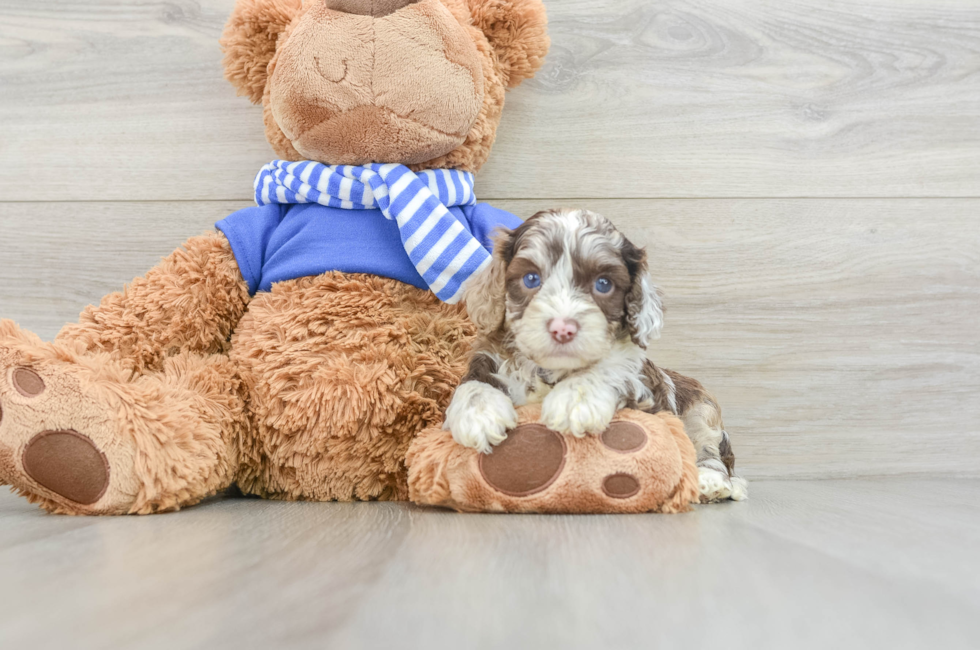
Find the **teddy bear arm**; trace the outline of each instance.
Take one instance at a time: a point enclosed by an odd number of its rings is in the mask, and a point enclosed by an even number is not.
[[[143,276],[135,279],[122,291],[106,295],[98,305],[90,305],[81,314],[78,322],[66,325],[55,340],[60,343],[81,343],[87,351],[110,352],[140,373],[147,370],[159,370],[166,357],[178,352],[209,354],[224,351],[231,333],[243,314],[249,301],[248,287],[239,269],[228,240],[220,233],[214,232],[192,238]]]

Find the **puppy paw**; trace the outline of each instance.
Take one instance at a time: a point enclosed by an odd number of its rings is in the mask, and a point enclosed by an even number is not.
[[[747,482],[744,478],[737,476],[732,476],[731,479],[732,489],[730,498],[735,501],[740,501],[748,499],[748,491]]]
[[[443,428],[450,431],[457,443],[485,454],[490,453],[493,445],[500,444],[507,436],[506,432],[517,425],[518,417],[511,399],[502,392],[485,383],[477,381],[469,381],[457,387],[447,412]]]
[[[542,404],[542,423],[552,430],[580,437],[590,433],[597,434],[607,429],[615,414],[618,404],[617,395],[608,389],[593,382],[572,378],[559,383],[545,398]]]
[[[699,483],[700,499],[702,503],[710,503],[725,500],[732,496],[732,483],[726,473],[711,467],[699,466]]]

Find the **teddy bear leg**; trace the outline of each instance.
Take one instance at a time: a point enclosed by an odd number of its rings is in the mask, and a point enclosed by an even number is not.
[[[147,513],[171,510],[195,503],[232,483],[237,466],[237,451],[244,420],[238,380],[227,356],[180,353],[166,359],[160,371],[134,376],[127,367],[103,353],[80,354],[66,346],[41,342],[9,321],[0,321],[0,462],[0,483],[12,485],[19,493],[49,511],[64,514],[112,514]]]
[[[47,343],[8,320],[0,321],[0,480],[49,511],[71,514],[113,514],[157,512],[191,504],[231,483],[236,472],[238,441],[246,421],[238,374],[223,351],[228,333],[245,307],[248,294],[240,277],[233,281],[226,243],[208,235],[191,241],[121,293],[108,295],[99,306],[86,309],[78,324],[66,326],[54,343]]]

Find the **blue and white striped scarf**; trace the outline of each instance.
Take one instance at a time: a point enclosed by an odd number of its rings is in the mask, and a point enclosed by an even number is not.
[[[268,204],[316,203],[329,207],[349,209],[379,209],[387,219],[396,221],[405,250],[420,275],[440,300],[451,304],[460,300],[463,282],[489,264],[490,254],[470,232],[448,211],[447,207],[475,204],[472,173],[453,170],[434,170],[415,173],[400,164],[369,164],[364,166],[328,165],[310,161],[296,162],[277,160],[264,166],[255,179],[255,201],[260,206]]]

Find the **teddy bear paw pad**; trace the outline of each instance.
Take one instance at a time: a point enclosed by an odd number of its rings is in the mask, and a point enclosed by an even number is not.
[[[28,398],[35,397],[44,392],[45,388],[45,384],[42,378],[35,372],[28,368],[19,367],[13,370],[11,374],[11,383],[16,390],[23,396]]]
[[[479,459],[480,472],[488,485],[508,496],[529,496],[545,490],[558,478],[565,464],[566,444],[561,435],[540,424],[521,424],[510,431],[507,438],[489,454],[481,455]]]
[[[622,473],[617,473],[606,477],[602,483],[602,489],[605,494],[612,498],[628,498],[637,494],[640,490],[640,483],[636,478],[628,474]]]
[[[38,433],[28,443],[23,453],[22,464],[27,475],[48,490],[71,501],[84,505],[90,505],[96,502],[103,496],[109,485],[109,465],[106,457],[89,438],[72,430],[57,430]]]
[[[604,446],[612,450],[627,453],[639,451],[646,444],[648,437],[642,427],[634,423],[626,421],[615,421],[600,435],[600,439]]]

